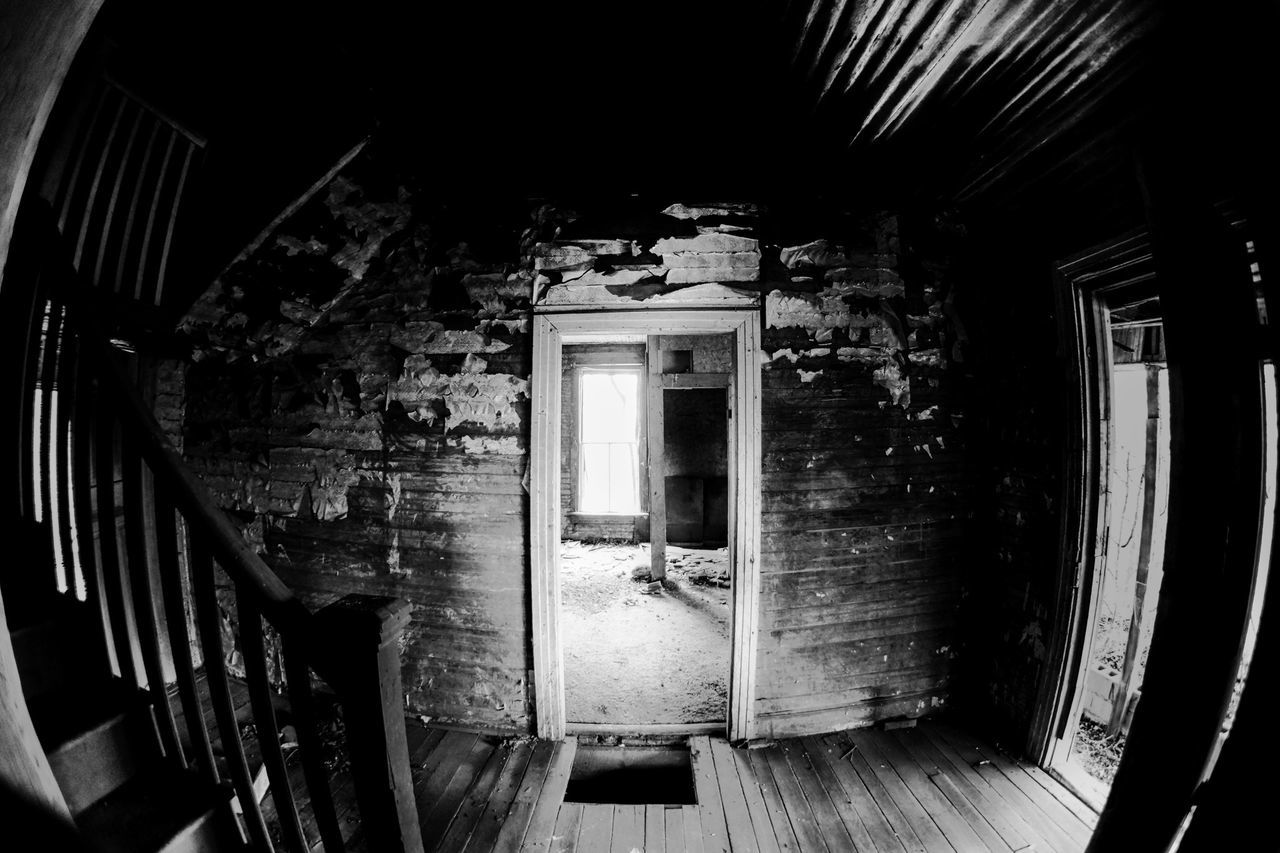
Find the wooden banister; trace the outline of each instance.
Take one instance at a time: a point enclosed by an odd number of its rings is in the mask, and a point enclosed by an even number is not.
[[[313,849],[298,809],[309,808],[326,853],[338,853],[345,847],[323,757],[327,746],[318,727],[312,672],[332,687],[342,706],[356,802],[372,849],[394,853],[422,850],[404,723],[399,643],[411,606],[403,600],[350,595],[314,615],[245,540],[167,438],[127,372],[104,324],[92,288],[82,283],[48,209],[31,214],[47,221],[37,230],[44,254],[31,321],[45,324],[31,331],[48,358],[30,365],[32,381],[24,387],[22,408],[35,421],[23,438],[43,462],[52,460],[62,481],[32,490],[33,513],[65,553],[75,551],[117,671],[126,684],[146,682],[157,704],[156,718],[166,757],[179,767],[193,766],[206,780],[233,788],[253,847],[275,849],[236,714],[222,638],[228,627],[238,631],[253,720],[279,821],[278,839],[289,850]],[[277,720],[263,634],[267,624],[278,633],[291,714],[300,749],[305,788],[294,797]],[[235,590],[233,616],[224,613],[216,572],[221,569]],[[180,725],[165,688],[166,666],[176,680],[182,720]],[[30,402],[38,395],[64,407],[54,418]],[[75,522],[75,531],[55,529],[52,518]],[[188,630],[188,602],[194,602],[195,634]],[[196,651],[202,656],[205,692],[201,688]]]

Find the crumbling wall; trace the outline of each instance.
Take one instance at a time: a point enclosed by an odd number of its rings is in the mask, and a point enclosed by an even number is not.
[[[400,177],[374,151],[361,157],[213,285],[183,322],[195,360],[187,375],[186,457],[223,507],[237,517],[270,564],[315,609],[351,591],[405,597],[415,607],[404,645],[403,674],[409,710],[440,721],[518,732],[529,728],[527,582],[527,465],[530,280],[519,262],[519,235],[528,212],[517,208],[508,220],[497,205],[480,217],[439,203]],[[223,609],[235,621],[230,600]]]
[[[965,331],[947,316],[954,288],[897,216],[832,216],[809,240],[784,243],[766,253],[763,359],[762,605],[757,714],[764,730],[776,736],[860,725],[887,718],[920,716],[948,707],[960,598],[960,542],[970,518],[962,385]]]
[[[316,607],[352,591],[402,596],[415,606],[403,658],[409,709],[438,720],[506,731],[527,730],[531,721],[527,469],[531,307],[715,307],[757,300],[764,330],[762,605],[757,705],[763,735],[812,732],[945,707],[959,589],[958,543],[968,519],[963,421],[954,379],[965,337],[951,310],[952,285],[916,255],[893,215],[835,217],[796,239],[784,215],[772,218],[751,203],[654,205],[635,198],[606,214],[549,204],[477,199],[463,212],[395,174],[368,151],[215,284],[186,319],[195,362],[188,372],[184,449],[190,462],[286,581]]]

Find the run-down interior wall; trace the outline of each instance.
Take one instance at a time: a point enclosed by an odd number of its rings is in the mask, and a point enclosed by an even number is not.
[[[951,379],[958,335],[944,271],[905,245],[896,217],[872,212],[832,215],[797,237],[785,213],[765,214],[751,204],[709,205],[630,201],[621,216],[528,201],[470,199],[464,207],[434,198],[367,152],[214,284],[184,322],[195,358],[186,378],[185,454],[285,580],[316,606],[352,590],[406,597],[415,608],[403,655],[408,708],[439,720],[506,731],[530,728],[527,506],[529,335],[531,303],[618,308],[708,305],[739,292],[759,295],[764,332],[762,587],[756,706],[761,736],[835,728],[946,708],[955,649],[963,534],[969,511],[961,407]]]

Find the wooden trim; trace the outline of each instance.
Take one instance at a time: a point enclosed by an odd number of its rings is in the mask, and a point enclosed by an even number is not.
[[[536,730],[541,739],[558,739],[564,737],[565,717],[561,644],[559,630],[559,543],[560,483],[559,454],[560,430],[561,336],[548,317],[534,317],[534,336],[531,384],[530,545],[532,618],[531,622],[534,665],[534,691]]]
[[[679,373],[679,374],[662,374],[662,388],[667,389],[715,389],[730,388],[732,384],[732,375],[725,373]]]
[[[733,608],[728,727],[730,738],[744,740],[754,737],[754,698],[759,616],[760,478],[760,403],[759,310],[755,307],[727,310],[630,310],[623,312],[591,311],[535,314],[531,389],[532,403],[530,482],[530,558],[536,731],[540,738],[562,739],[566,730],[561,642],[558,629],[560,598],[558,564],[560,380],[562,344],[606,340],[609,335],[734,334],[735,356],[732,390],[730,513]]]
[[[686,735],[723,735],[726,729],[725,722],[707,722],[705,723],[673,724],[611,724],[589,723],[566,723],[566,730],[569,735]]]
[[[660,335],[649,335],[646,353],[646,449],[648,490],[650,561],[650,576],[654,581],[666,579],[665,565],[667,537],[665,477],[665,420],[664,389],[662,379],[662,340]]]
[[[1106,302],[1152,281],[1150,249],[1144,232],[1135,231],[1060,263],[1054,275],[1060,334],[1073,428],[1068,437],[1063,466],[1058,577],[1048,655],[1039,680],[1037,701],[1028,735],[1026,752],[1044,767],[1069,754],[1071,743],[1062,739],[1079,713],[1083,660],[1092,643],[1101,562],[1106,554],[1107,497],[1105,483],[1110,440],[1110,381],[1111,349]]]
[[[760,604],[760,568],[759,564],[761,503],[761,389],[759,321],[754,314],[739,325],[735,333],[734,383],[731,394],[733,423],[730,433],[734,441],[731,462],[736,466],[730,478],[730,527],[733,531],[731,550],[733,612],[732,617],[733,654],[729,694],[730,718],[729,735],[735,741],[755,738],[755,690]]]

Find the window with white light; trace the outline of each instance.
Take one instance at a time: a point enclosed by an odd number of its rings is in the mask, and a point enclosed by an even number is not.
[[[639,470],[640,448],[640,408],[641,372],[637,369],[599,369],[583,368],[579,380],[579,511],[589,513],[636,514],[640,512]]]

